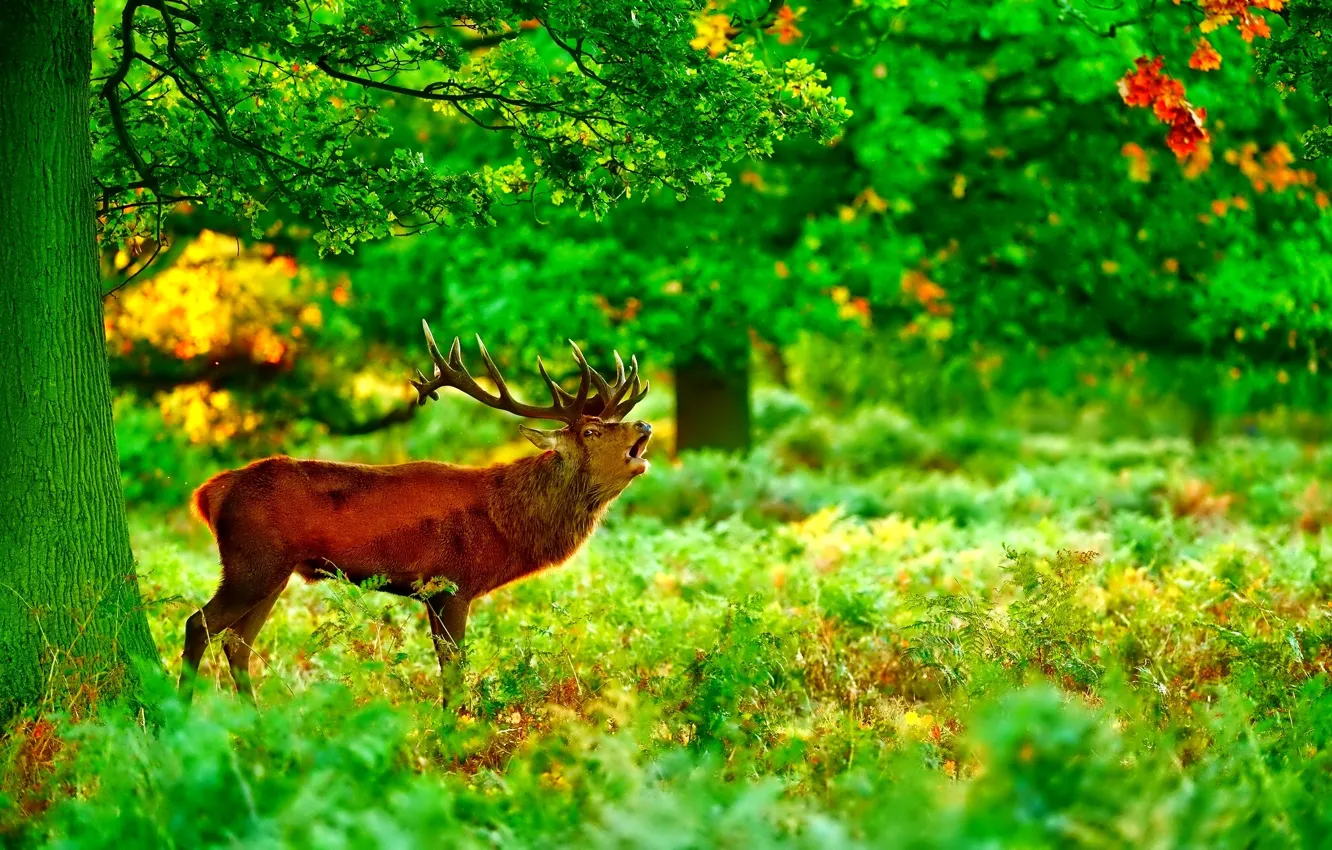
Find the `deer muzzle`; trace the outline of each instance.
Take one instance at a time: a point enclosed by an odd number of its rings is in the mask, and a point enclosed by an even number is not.
[[[633,427],[640,435],[627,451],[627,461],[634,475],[642,474],[650,467],[644,456],[651,437],[652,430],[651,425],[643,421],[637,421]]]

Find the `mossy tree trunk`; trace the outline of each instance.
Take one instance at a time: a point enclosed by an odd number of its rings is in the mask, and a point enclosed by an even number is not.
[[[683,352],[677,354],[674,370],[676,399],[676,451],[707,449],[744,452],[749,449],[751,436],[750,385],[750,352],[748,335],[742,327],[725,337],[710,341],[713,345],[713,352]]]
[[[139,596],[131,552],[114,435],[96,249],[89,102],[94,4],[85,0],[0,3],[0,92],[0,390],[0,719],[29,708],[85,706],[136,690],[135,657],[159,664]]]

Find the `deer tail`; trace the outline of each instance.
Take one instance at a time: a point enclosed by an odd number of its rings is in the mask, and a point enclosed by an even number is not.
[[[211,531],[216,531],[215,520],[218,508],[233,485],[235,473],[231,471],[226,471],[216,474],[194,491],[190,504],[192,514],[209,527]]]

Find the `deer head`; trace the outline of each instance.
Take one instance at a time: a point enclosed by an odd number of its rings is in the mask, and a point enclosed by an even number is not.
[[[456,336],[446,357],[440,352],[427,323],[423,320],[424,334],[435,372],[428,380],[420,371],[412,383],[418,394],[418,404],[423,405],[428,398],[438,399],[438,390],[449,386],[488,406],[523,417],[564,423],[563,429],[543,430],[520,425],[520,432],[540,450],[552,452],[588,475],[591,489],[613,499],[635,477],[647,471],[649,465],[644,456],[651,434],[651,426],[643,421],[621,421],[648,392],[650,383],[640,379],[636,357],[632,357],[628,374],[618,353],[614,353],[616,369],[614,381],[608,382],[590,366],[576,344],[569,341],[581,373],[577,393],[570,394],[551,378],[538,356],[538,371],[550,390],[552,403],[544,407],[524,403],[515,399],[478,334],[477,343],[484,364],[498,392],[494,396],[476,383],[463,364],[459,340]]]

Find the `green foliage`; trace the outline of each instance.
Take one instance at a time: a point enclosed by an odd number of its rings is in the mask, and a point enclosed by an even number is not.
[[[1179,164],[1160,146],[1159,126],[1125,110],[1114,83],[1143,51],[1186,57],[1194,45],[1187,11],[1164,5],[1126,25],[1119,12],[1076,3],[831,3],[785,8],[799,37],[766,19],[762,2],[659,8],[638,27],[620,26],[636,9],[600,3],[594,15],[557,3],[526,7],[482,3],[467,27],[416,32],[394,3],[346,4],[278,39],[295,6],[201,4],[201,24],[177,19],[177,53],[201,78],[165,77],[154,90],[174,95],[128,101],[129,130],[164,146],[160,158],[231,181],[221,198],[173,223],[182,230],[244,214],[298,255],[311,254],[313,232],[336,245],[439,222],[493,221],[497,228],[450,228],[415,239],[379,242],[327,267],[356,283],[346,322],[311,359],[358,364],[373,346],[416,352],[421,316],[449,333],[481,332],[508,367],[525,366],[536,353],[567,369],[566,337],[597,351],[634,350],[651,370],[702,357],[736,369],[734,352],[748,332],[786,347],[814,331],[888,355],[892,370],[859,370],[844,353],[796,380],[846,400],[887,400],[915,415],[996,413],[994,400],[1035,389],[1101,403],[1143,403],[1171,394],[1198,414],[1201,435],[1211,414],[1326,405],[1327,352],[1325,175],[1292,159],[1286,146],[1321,116],[1314,85],[1283,98],[1253,81],[1247,46],[1231,31],[1211,35],[1227,58],[1216,72],[1179,71],[1195,101],[1209,106],[1210,156]],[[286,184],[338,197],[308,199],[295,214],[276,193],[267,212],[249,201],[269,194],[259,154],[239,156],[184,95],[202,84],[263,97],[262,109],[244,108],[256,142],[302,152],[334,123],[355,117],[351,138],[316,175],[276,160]],[[344,84],[316,67],[320,56],[397,74],[394,85],[443,93],[476,87],[476,108]],[[139,8],[140,48],[162,59],[168,22],[152,8]],[[737,18],[718,56],[694,44],[715,14]],[[1315,27],[1316,13],[1298,4],[1288,27],[1273,17],[1278,45]],[[318,419],[344,420],[347,399],[316,391],[307,403]],[[499,134],[468,121],[457,108],[516,125]],[[197,161],[173,149],[189,136],[201,137]],[[127,86],[153,80],[154,69],[135,62]],[[227,49],[192,60],[211,38]],[[413,182],[421,168],[450,185]],[[97,132],[111,132],[102,98]],[[118,25],[107,7],[102,26],[113,35]],[[301,372],[328,381],[339,368]],[[104,163],[128,165],[108,146]],[[263,50],[235,53],[256,38]],[[486,32],[499,47],[476,46]]]
[[[1327,224],[1309,180],[1326,179],[1280,158],[1243,152],[1251,141],[1261,153],[1290,142],[1321,108],[1303,93],[1281,104],[1268,90],[1248,86],[1250,69],[1241,51],[1219,71],[1187,78],[1191,97],[1209,102],[1215,162],[1176,164],[1108,92],[1104,76],[1119,75],[1140,52],[1189,53],[1184,19],[1167,7],[1110,40],[1097,34],[1121,11],[1104,11],[1092,27],[1058,26],[1059,4],[1008,3],[915,8],[891,40],[903,47],[850,69],[858,83],[848,92],[860,122],[871,121],[874,131],[847,135],[862,164],[860,180],[886,201],[879,213],[866,204],[849,216],[825,214],[807,227],[801,255],[790,268],[871,298],[876,322],[905,330],[918,347],[966,368],[925,371],[921,379],[958,389],[1043,387],[1086,393],[1085,381],[1106,385],[1124,369],[1199,406],[1244,411],[1284,401],[1318,407],[1327,402],[1319,371],[1327,367],[1325,292]],[[934,141],[910,146],[926,158],[913,170],[880,150],[887,140],[902,139],[904,125]],[[919,82],[879,109],[874,95],[879,79]],[[1139,158],[1144,170],[1134,181],[1131,170]]]
[[[1290,4],[1281,17],[1285,25],[1278,28],[1272,41],[1260,44],[1257,54],[1256,70],[1265,78],[1276,83],[1280,91],[1306,93],[1325,103],[1332,94],[1332,81],[1324,55],[1324,35],[1332,21],[1332,15],[1319,3],[1296,2]],[[1332,128],[1325,120],[1313,124],[1301,137],[1309,158],[1326,158],[1332,151]]]
[[[941,596],[923,600],[926,618],[912,626],[922,634],[915,644],[915,653],[920,662],[939,671],[950,686],[967,684],[969,667],[1000,664],[1021,684],[1032,673],[1063,680],[1074,688],[1094,685],[1103,673],[1087,653],[1092,640],[1090,613],[1077,598],[1096,553],[1060,551],[1050,561],[1039,561],[1031,555],[1006,549],[1005,582],[994,589],[996,597],[1012,591],[1018,595],[998,612],[987,601],[968,596]]]
[[[676,208],[669,195],[618,208],[597,226],[554,209],[497,211],[502,230],[397,244],[367,251],[363,273],[377,282],[360,320],[410,346],[416,315],[442,316],[448,327],[478,328],[522,353],[555,354],[553,341],[568,336],[648,352],[659,365],[700,354],[719,357],[747,327],[773,343],[790,344],[806,331],[849,337],[868,319],[896,357],[901,374],[827,374],[818,379],[908,390],[929,404],[947,395],[982,406],[991,395],[1038,388],[1104,400],[1129,383],[1136,393],[1175,394],[1194,409],[1234,412],[1291,404],[1319,410],[1327,402],[1320,371],[1327,368],[1326,268],[1325,176],[1290,159],[1288,146],[1321,112],[1304,90],[1286,99],[1252,82],[1246,44],[1226,32],[1228,61],[1217,72],[1187,72],[1190,95],[1210,104],[1212,147],[1195,162],[1176,163],[1155,137],[1159,130],[1129,114],[1114,92],[1114,81],[1148,48],[1187,56],[1193,45],[1181,10],[1166,6],[1105,38],[1114,10],[1069,15],[1070,4],[1015,1],[862,9],[848,21],[849,4],[821,4],[799,17],[799,55],[813,58],[855,111],[835,145],[786,144],[769,160],[737,163],[728,177],[737,184],[721,206],[697,197]],[[774,57],[795,47],[766,42]]]
[[[1303,456],[1287,441],[1237,437],[1202,455],[1173,438],[1098,442],[1062,435],[972,429],[961,439],[888,408],[849,413],[870,434],[893,422],[905,433],[931,435],[931,453],[853,472],[837,454],[785,469],[771,444],[749,460],[702,454],[659,464],[632,487],[575,562],[505,589],[474,606],[466,692],[442,706],[428,628],[419,604],[339,581],[291,585],[257,645],[258,714],[235,700],[220,652],[206,658],[198,701],[187,715],[161,680],[162,726],[150,731],[111,710],[94,719],[53,717],[9,727],[2,747],[5,839],[16,846],[349,845],[430,843],[446,832],[460,846],[534,846],[579,842],[602,846],[956,846],[980,843],[1099,846],[1155,841],[1165,846],[1262,846],[1316,841],[1328,824],[1326,749],[1332,742],[1332,697],[1324,677],[1332,640],[1323,612],[1332,589],[1332,549],[1302,496],[1332,463],[1322,447]],[[138,510],[132,526],[153,633],[164,656],[177,656],[182,619],[214,589],[217,559],[206,531],[178,510]],[[471,439],[426,417],[377,435],[312,447],[320,456],[391,456],[406,450],[465,455]],[[775,435],[823,418],[788,402]],[[935,467],[950,444],[957,447],[948,472]],[[1098,550],[1095,561],[1059,550]]]

